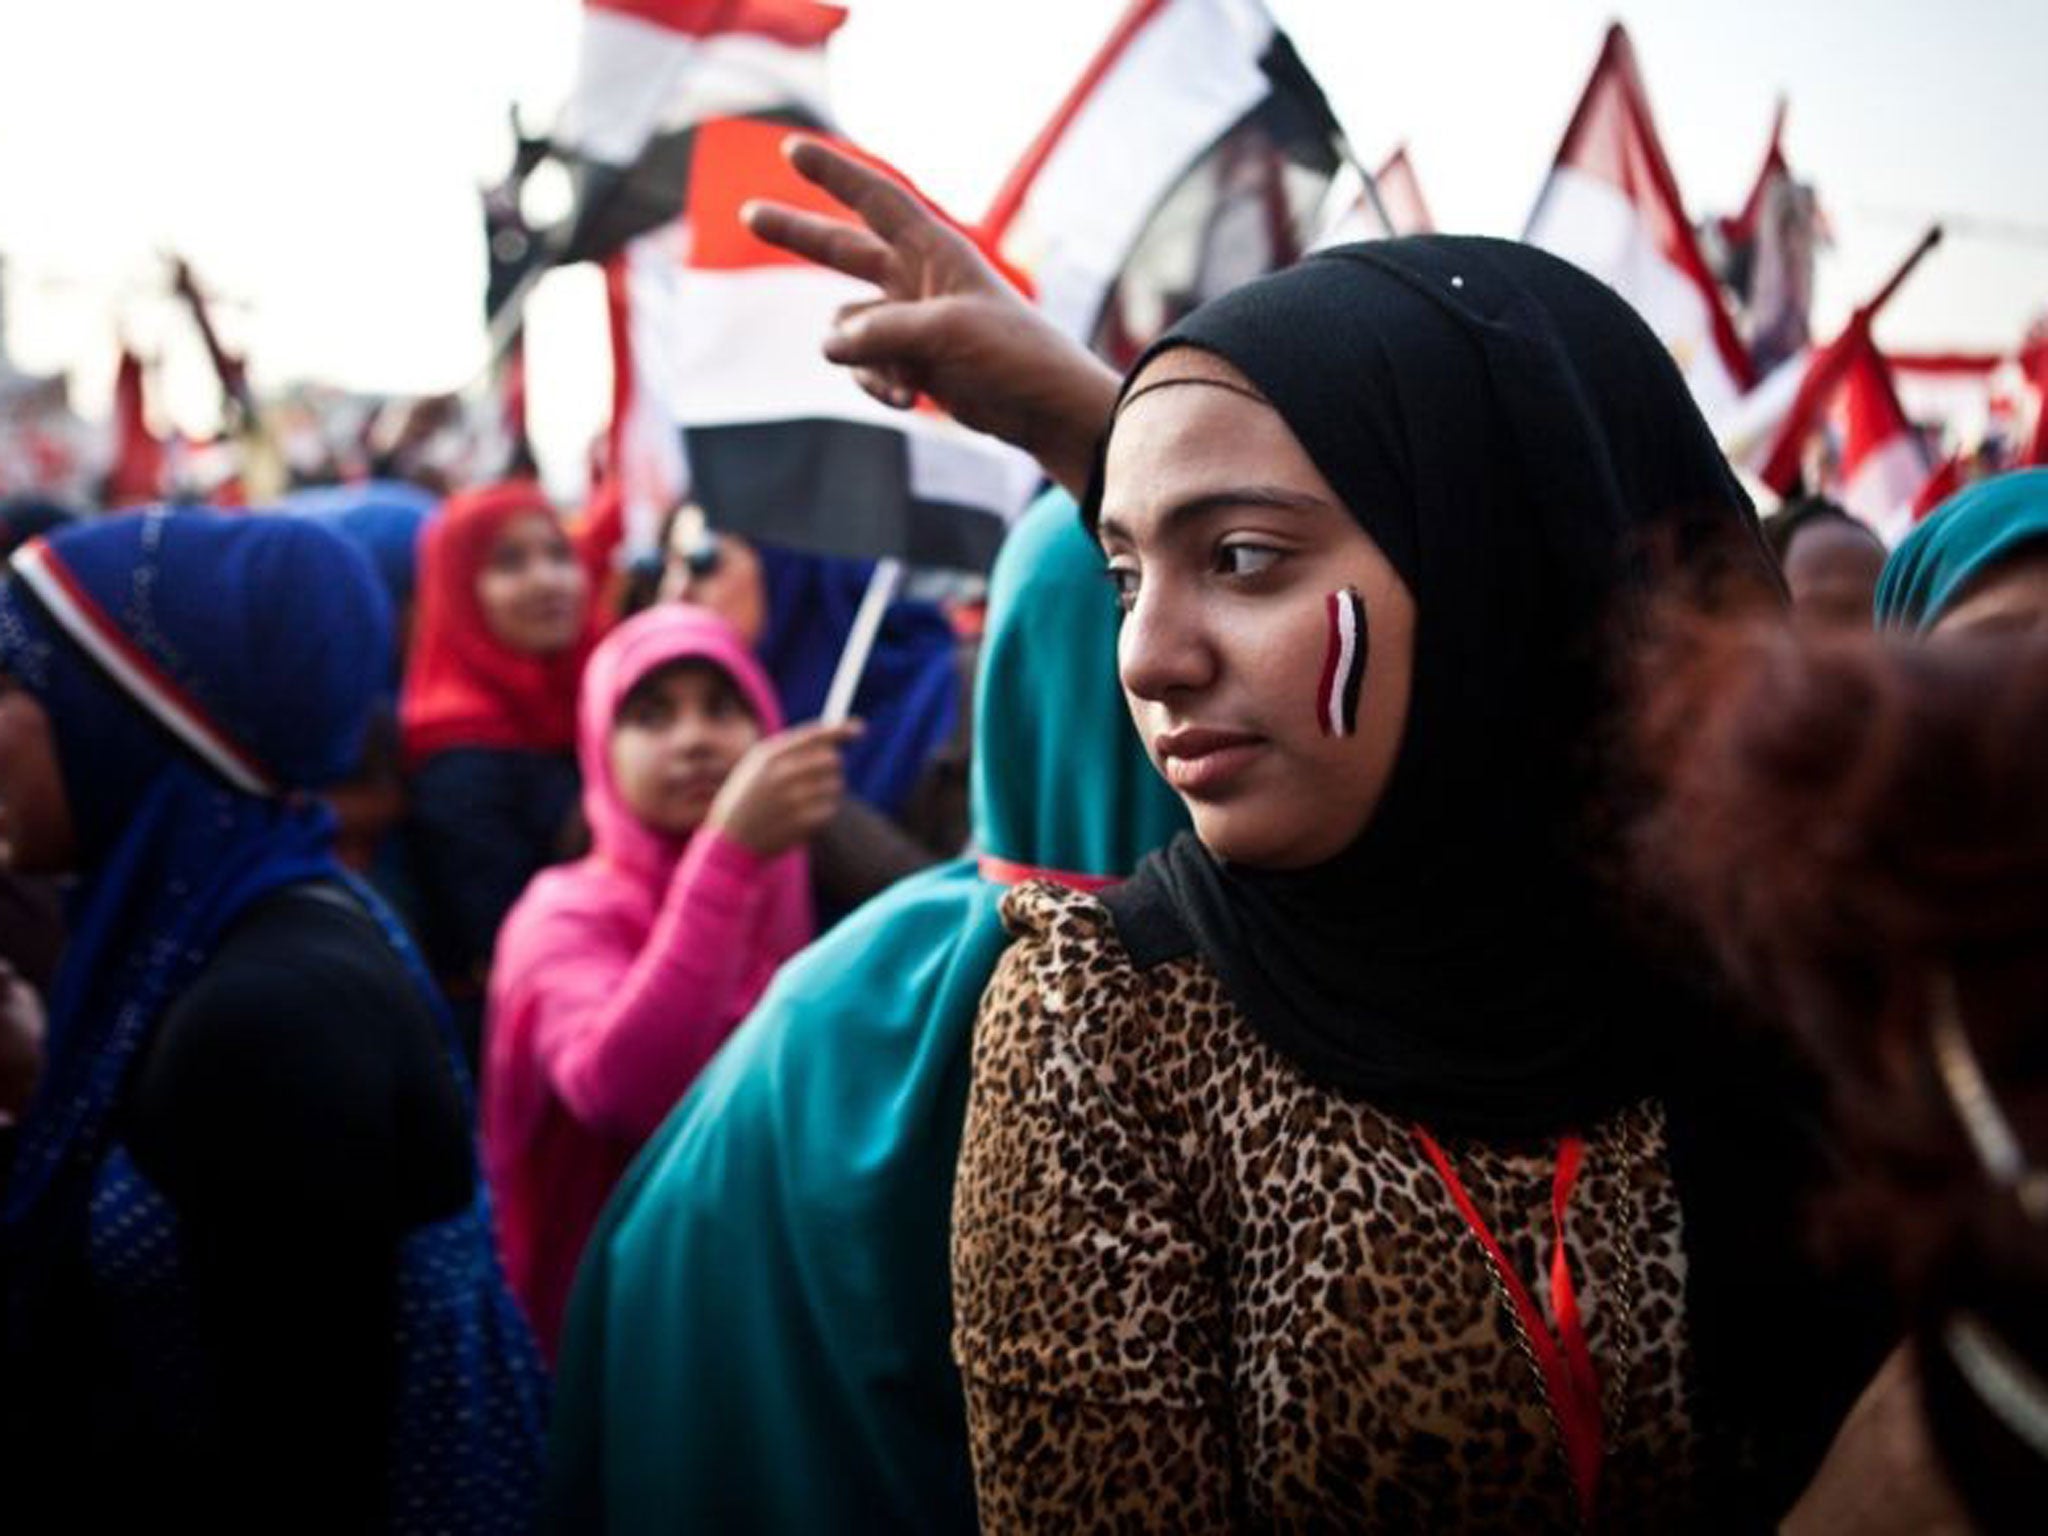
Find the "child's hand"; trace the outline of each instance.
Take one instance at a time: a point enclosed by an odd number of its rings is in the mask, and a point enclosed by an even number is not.
[[[863,722],[851,720],[835,725],[811,724],[791,728],[757,742],[737,763],[716,796],[705,821],[762,857],[773,857],[808,840],[836,814],[845,793],[840,747],[862,734]]]

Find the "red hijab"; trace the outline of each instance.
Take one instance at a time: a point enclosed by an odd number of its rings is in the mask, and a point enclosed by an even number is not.
[[[515,520],[539,512],[553,518],[556,512],[535,483],[521,480],[480,487],[451,496],[421,533],[415,622],[400,703],[404,756],[410,766],[453,747],[478,747],[568,752],[574,750],[577,683],[594,638],[588,631],[575,645],[552,657],[537,657],[510,650],[491,632],[477,595],[478,580],[502,531]]]

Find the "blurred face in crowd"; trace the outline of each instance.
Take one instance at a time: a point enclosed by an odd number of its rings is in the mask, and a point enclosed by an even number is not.
[[[0,672],[0,868],[27,874],[55,874],[70,869],[76,853],[70,811],[61,779],[50,720],[40,703],[5,674]]]
[[[639,821],[666,834],[685,835],[702,823],[721,785],[741,758],[761,737],[760,726],[731,677],[710,662],[684,660],[653,670],[630,690],[615,716],[609,749],[613,780],[621,799]]]
[[[1931,628],[1934,634],[1964,633],[2048,634],[2048,545],[2025,547],[1978,577]]]
[[[686,504],[672,519],[663,561],[658,597],[663,602],[683,602],[705,607],[724,616],[750,648],[757,643],[766,625],[766,596],[760,560],[747,540],[711,528],[701,508]]]
[[[1793,616],[1801,623],[1830,627],[1871,629],[1875,591],[1886,559],[1886,550],[1873,534],[1833,517],[1820,517],[1805,525],[1794,534],[1784,558],[1784,574],[1791,595]]]
[[[542,657],[559,654],[575,644],[583,628],[587,582],[585,573],[558,521],[549,513],[537,511],[509,520],[500,533],[477,580],[477,596],[487,627],[500,643],[521,654]]]
[[[1377,807],[1395,763],[1408,704],[1415,619],[1413,599],[1380,550],[1337,497],[1279,414],[1245,392],[1252,388],[1229,364],[1193,348],[1179,348],[1150,363],[1124,403],[1110,438],[1098,532],[1123,613],[1118,670],[1134,721],[1154,763],[1186,804],[1202,842],[1218,856],[1258,868],[1299,869],[1336,855],[1359,835]],[[1320,703],[1330,642],[1329,596],[1348,585],[1364,600],[1367,645],[1355,734],[1325,734]]]

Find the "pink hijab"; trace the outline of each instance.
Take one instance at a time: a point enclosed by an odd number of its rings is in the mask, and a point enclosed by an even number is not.
[[[771,680],[738,633],[715,612],[694,606],[670,603],[655,606],[622,623],[593,652],[583,674],[578,704],[577,741],[584,815],[592,833],[594,857],[639,885],[650,916],[665,892],[669,877],[689,840],[660,833],[640,822],[621,798],[612,776],[608,741],[619,709],[630,691],[655,670],[679,661],[698,660],[716,665],[732,679],[766,737],[784,727]],[[798,853],[795,875],[808,882],[803,856]]]
[[[672,837],[645,826],[626,806],[611,775],[609,741],[618,709],[632,688],[657,669],[682,660],[709,661],[731,677],[767,735],[782,726],[771,681],[725,620],[703,609],[663,604],[620,625],[594,652],[584,673],[578,712],[578,749],[593,852],[572,865],[542,872],[514,907],[500,936],[490,985],[483,1112],[486,1163],[499,1204],[500,1234],[509,1274],[544,1341],[550,1343],[586,1232],[626,1163],[765,988],[778,967],[809,940],[812,928],[807,855],[799,849],[765,861],[717,833]]]

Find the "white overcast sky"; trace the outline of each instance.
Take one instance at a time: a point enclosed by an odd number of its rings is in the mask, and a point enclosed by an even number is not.
[[[206,428],[215,394],[190,329],[162,299],[158,252],[177,248],[226,299],[221,326],[249,355],[261,387],[305,377],[393,393],[460,387],[480,366],[483,262],[475,188],[505,163],[509,102],[545,126],[574,71],[577,0],[66,0],[12,9],[0,47],[0,250],[8,259],[7,343],[18,367],[71,370],[81,410],[103,412],[118,326],[162,357],[174,416]],[[1937,215],[1963,222],[1899,297],[1878,331],[1892,347],[2007,347],[2048,303],[2048,162],[2042,154],[2048,5],[2041,0],[1471,0],[1270,0],[1369,163],[1405,140],[1440,223],[1449,229],[1518,234],[1611,18],[1627,23],[1689,211],[1727,211],[1748,189],[1779,93],[1789,97],[1788,154],[1817,187],[1840,239],[1821,267],[1820,323],[1838,323]],[[834,87],[845,127],[962,214],[974,215],[1113,21],[1121,0],[851,0],[852,16],[833,45]],[[554,277],[537,307],[532,365],[536,426],[559,474],[607,409],[601,299],[589,273]]]

